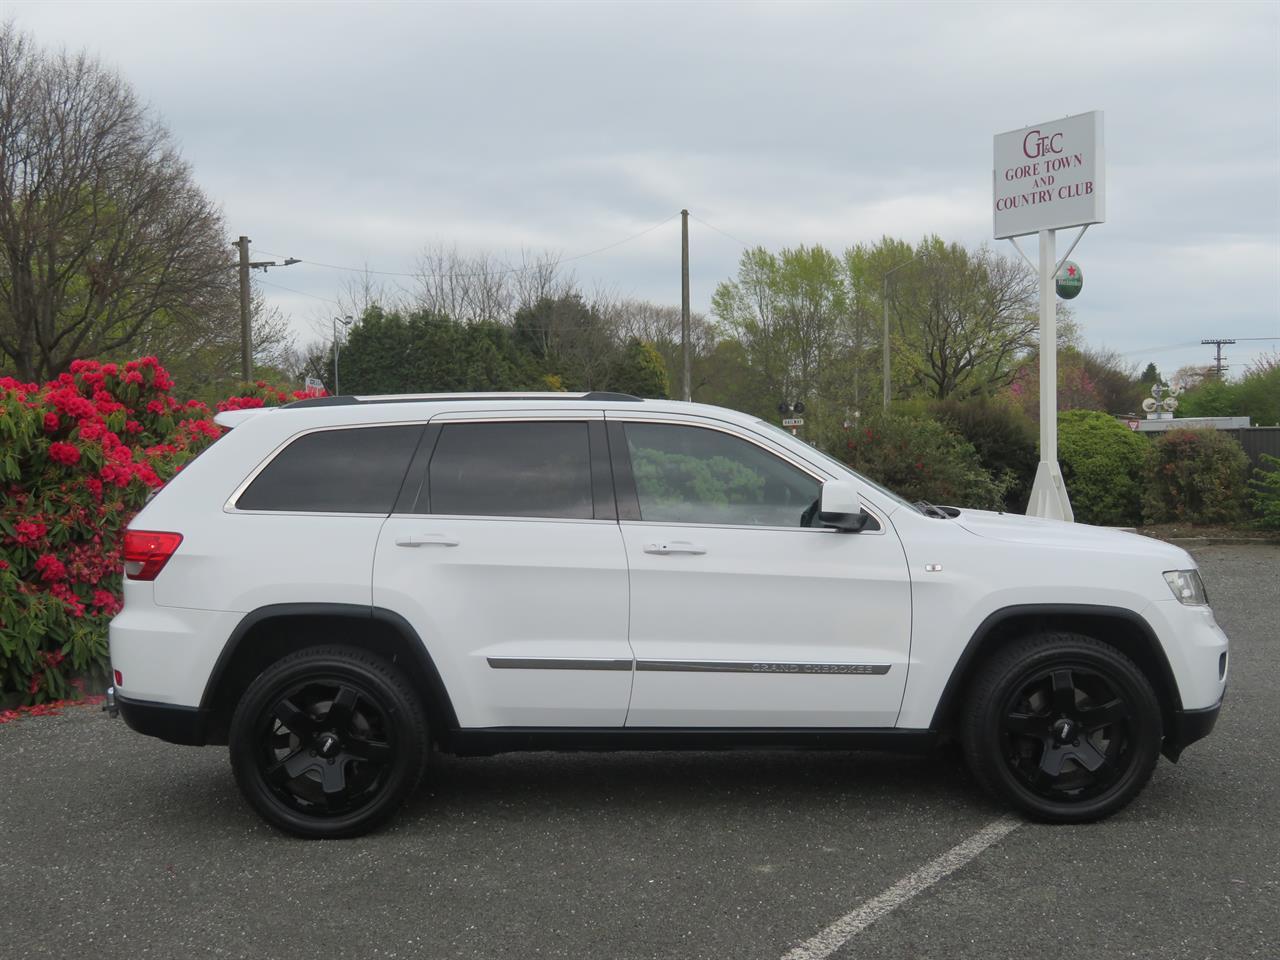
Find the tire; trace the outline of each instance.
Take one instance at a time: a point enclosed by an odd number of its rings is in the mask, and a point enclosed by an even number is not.
[[[1162,713],[1152,686],[1137,665],[1117,649],[1090,637],[1067,632],[1029,636],[998,652],[981,667],[970,689],[961,724],[966,758],[972,774],[988,792],[1038,821],[1064,823],[1090,822],[1107,817],[1130,802],[1146,785],[1158,759],[1162,738]]]
[[[346,647],[330,646],[299,651],[270,666],[251,683],[234,711],[228,740],[235,779],[245,798],[267,822],[284,831],[304,838],[340,838],[362,835],[386,821],[415,789],[424,769],[429,748],[428,729],[423,707],[404,675],[390,663],[370,653]]]

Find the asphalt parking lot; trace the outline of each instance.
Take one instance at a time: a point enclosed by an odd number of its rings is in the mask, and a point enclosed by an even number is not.
[[[1233,641],[1229,696],[1216,732],[1173,765],[1163,761],[1136,803],[1101,825],[1050,828],[1012,820],[982,796],[954,756],[921,759],[863,753],[531,754],[439,762],[432,781],[387,830],[352,841],[306,842],[285,838],[262,824],[238,798],[224,748],[185,749],[144,738],[89,707],[0,726],[0,957],[487,958],[853,958],[1280,957],[1280,636],[1280,546],[1219,546],[1196,550],[1219,621]],[[918,871],[939,862],[955,869],[942,877]],[[843,918],[835,939],[813,939]]]

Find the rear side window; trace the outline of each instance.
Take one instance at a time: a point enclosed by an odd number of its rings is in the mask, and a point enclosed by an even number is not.
[[[428,469],[428,510],[433,514],[468,516],[501,516],[583,519],[593,518],[590,449],[586,422],[552,421],[547,422],[457,423],[444,425]]]
[[[303,435],[288,445],[258,475],[235,503],[239,510],[376,514],[389,515],[423,427],[418,425],[325,430]]]

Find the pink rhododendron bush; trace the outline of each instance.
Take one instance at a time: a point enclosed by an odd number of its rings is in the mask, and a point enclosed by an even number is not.
[[[80,678],[106,672],[108,621],[121,608],[121,535],[128,522],[154,492],[221,433],[206,405],[198,401],[181,401],[172,394],[174,383],[154,356],[122,364],[75,361],[63,375],[40,386],[0,376],[0,709],[13,700],[36,705],[79,695]],[[280,404],[302,394],[285,394],[260,381],[251,393],[219,403],[220,410]]]

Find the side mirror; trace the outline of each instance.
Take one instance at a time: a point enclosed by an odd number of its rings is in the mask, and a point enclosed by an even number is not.
[[[854,533],[860,532],[868,523],[869,516],[861,507],[858,484],[852,481],[834,480],[825,482],[821,488],[819,520],[822,525],[831,527],[841,532]]]

